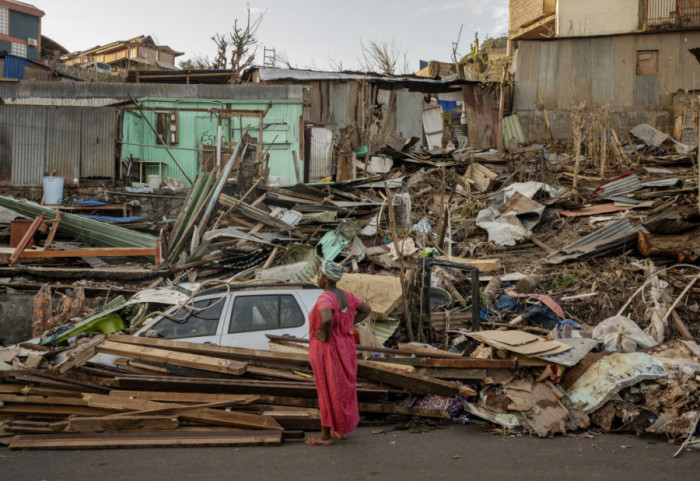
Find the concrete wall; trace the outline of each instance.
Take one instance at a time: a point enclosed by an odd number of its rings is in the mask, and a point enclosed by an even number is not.
[[[40,19],[35,16],[13,10],[9,10],[10,34],[9,36],[26,42],[30,38],[35,39],[38,43],[40,36],[39,31]],[[27,48],[27,59],[34,61],[38,61],[38,48],[29,46]]]
[[[584,1],[578,0],[557,0],[557,18],[556,27],[558,37],[565,37],[606,35],[637,32],[640,27],[640,0],[588,0]]]
[[[0,294],[0,346],[7,346],[31,339],[32,335],[33,303],[33,295],[14,293],[7,293],[5,294]]]
[[[643,122],[653,126],[662,131],[671,134],[673,130],[673,110],[662,108],[651,109],[643,108],[634,108],[632,109],[610,109],[610,124],[618,134],[628,137],[631,129]],[[517,111],[518,116],[523,128],[526,139],[530,141],[548,141],[545,125],[544,115],[541,110]],[[548,118],[552,128],[552,134],[557,139],[571,139],[573,135],[571,129],[571,110],[547,110]]]
[[[546,11],[553,13],[551,5],[557,0],[510,0],[510,32],[516,31],[523,26],[546,15]]]
[[[514,110],[520,117],[525,132],[531,140],[544,138],[540,96],[553,124],[553,132],[556,137],[570,138],[569,113],[575,106],[585,102],[588,107],[595,108],[606,106],[610,108],[613,128],[626,135],[629,128],[644,122],[669,133],[673,132],[673,97],[679,91],[700,91],[700,65],[688,50],[688,46],[700,44],[700,31],[683,31],[677,32],[607,36],[588,38],[565,38],[548,41],[518,41]],[[658,53],[658,74],[637,74],[637,54],[652,50]]]

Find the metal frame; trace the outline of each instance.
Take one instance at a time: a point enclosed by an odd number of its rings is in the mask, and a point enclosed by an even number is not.
[[[428,319],[430,319],[430,291],[432,271],[432,267],[445,267],[471,271],[472,301],[472,331],[480,331],[480,318],[479,313],[480,309],[479,288],[479,271],[476,267],[458,263],[429,258],[419,258],[416,266],[415,283],[422,279],[422,284],[417,286],[420,290],[420,294],[421,298],[429,301],[422,303],[422,314]]]

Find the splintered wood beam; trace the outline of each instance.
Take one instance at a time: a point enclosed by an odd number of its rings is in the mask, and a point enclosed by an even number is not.
[[[52,221],[53,225],[48,235],[44,245],[47,247],[52,244],[59,227],[61,220],[63,216],[63,212],[58,212],[55,219]]]
[[[165,364],[214,372],[235,375],[243,375],[246,371],[247,363],[229,359],[218,358],[168,350],[120,343],[110,341],[106,341],[96,347],[96,352],[101,353],[153,362],[159,362]]]
[[[17,260],[21,257],[24,251],[28,246],[30,242],[43,222],[46,214],[42,213],[40,216],[36,217],[27,230],[17,246],[14,251],[9,260],[9,266],[12,267]]]
[[[180,430],[156,433],[91,433],[69,434],[19,435],[13,438],[10,444],[10,449],[113,449],[160,447],[180,447],[253,446],[281,445],[283,430],[248,431],[180,431]]]

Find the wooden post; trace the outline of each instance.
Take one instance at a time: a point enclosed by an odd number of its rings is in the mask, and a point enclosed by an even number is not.
[[[390,223],[390,227],[395,249],[399,257],[400,277],[403,305],[403,312],[405,319],[408,334],[410,342],[414,342],[415,339],[412,324],[412,320],[408,306],[408,301],[406,281],[406,271],[404,263],[402,244],[398,240],[395,217],[393,207],[393,195],[387,183],[385,181],[385,188],[387,199],[388,212]]]
[[[296,151],[292,151],[292,155],[294,166],[296,181],[297,185],[302,183],[299,166],[298,164],[298,160]]]
[[[504,85],[506,77],[506,73],[508,68],[508,63],[506,62],[504,69],[500,86],[499,114],[498,131],[497,135],[498,149],[499,153],[503,153],[505,149],[503,131],[503,123],[505,102],[504,93]]]

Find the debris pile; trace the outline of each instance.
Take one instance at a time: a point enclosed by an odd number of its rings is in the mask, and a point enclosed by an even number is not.
[[[511,137],[506,152],[480,151],[448,142],[425,150],[418,141],[390,134],[361,158],[336,145],[342,163],[336,181],[271,185],[264,152],[253,139],[241,143],[219,170],[215,165],[195,178],[180,210],[155,236],[2,197],[0,205],[36,219],[9,256],[6,287],[19,275],[46,276],[62,256],[96,265],[94,258],[131,257],[132,267],[108,264],[82,269],[121,274],[133,284],[119,288],[139,290],[164,285],[194,292],[213,281],[234,289],[248,284],[312,284],[322,259],[344,263],[348,271],[340,286],[367,300],[373,311],[358,348],[362,413],[448,418],[457,416],[419,406],[433,404],[420,396],[464,397],[460,403],[470,419],[480,418],[510,431],[528,431],[542,437],[584,429],[663,433],[676,442],[693,435],[699,415],[700,351],[694,341],[700,337],[700,234],[696,153],[644,124],[625,137],[598,124],[586,127],[583,111],[574,124],[575,147],[555,143],[523,145]],[[35,323],[44,343],[59,346],[43,352],[22,344],[22,352],[3,356],[3,429],[9,433],[50,433],[55,446],[65,434],[96,430],[192,430],[193,444],[226,442],[217,434],[222,426],[262,430],[239,435],[241,443],[275,444],[297,429],[314,429],[318,424],[312,379],[306,355],[280,352],[280,346],[304,352],[298,338],[272,338],[273,352],[183,343],[179,341],[102,334],[123,331],[134,333],[158,313],[153,304],[139,307],[109,329],[101,323],[110,311],[106,304]],[[41,225],[53,222],[43,248],[29,248]],[[91,358],[96,353],[118,356],[114,367],[102,367]],[[54,241],[58,234],[97,247],[72,247]],[[10,446],[41,446],[39,437],[22,444],[22,434]],[[54,358],[68,344],[74,347],[61,362]],[[31,259],[43,259],[41,267],[26,269]],[[237,424],[236,415],[254,422]],[[114,445],[128,446],[128,436]],[[138,284],[147,273],[149,285]],[[164,445],[175,437],[162,435]],[[110,290],[113,278],[101,285]]]

